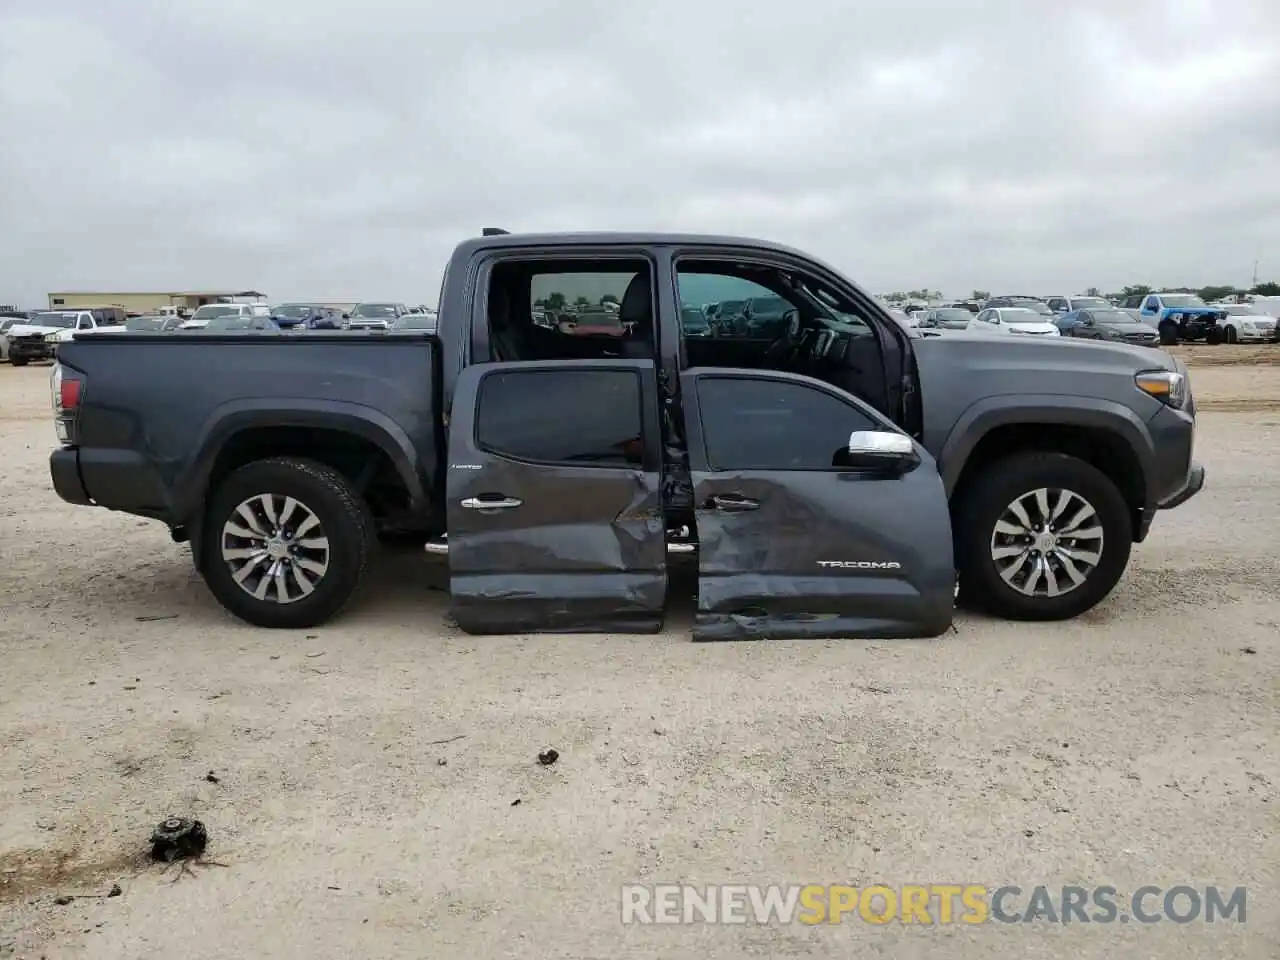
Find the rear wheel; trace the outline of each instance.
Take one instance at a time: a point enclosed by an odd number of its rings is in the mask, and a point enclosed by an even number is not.
[[[1132,523],[1127,503],[1111,480],[1091,464],[1064,454],[1039,452],[1012,456],[992,464],[965,485],[956,507],[957,564],[960,572],[960,602],[1004,618],[1019,620],[1066,620],[1092,608],[1111,592],[1126,567],[1132,544]]]
[[[324,464],[304,459],[278,458],[251,463],[230,474],[215,491],[209,504],[202,535],[202,573],[214,597],[233,614],[254,625],[273,628],[301,628],[319,625],[334,616],[352,597],[363,579],[375,541],[374,524],[367,508],[346,477]]]
[[[1207,330],[1205,336],[1206,343],[1210,345],[1218,345],[1222,343],[1224,339],[1222,328],[1215,326]]]

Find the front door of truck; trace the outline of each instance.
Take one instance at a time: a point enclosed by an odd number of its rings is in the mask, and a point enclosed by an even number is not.
[[[448,431],[447,520],[453,618],[469,633],[568,632],[651,632],[661,629],[666,591],[666,541],[661,502],[661,447],[655,367],[652,360],[584,360],[479,364],[465,369],[458,379]]]
[[[937,636],[948,628],[952,619],[955,580],[949,510],[942,481],[930,454],[869,405],[822,382],[804,376],[767,371],[696,368],[682,373],[681,392],[693,487],[699,558],[699,592],[695,640],[807,636],[883,638]]]

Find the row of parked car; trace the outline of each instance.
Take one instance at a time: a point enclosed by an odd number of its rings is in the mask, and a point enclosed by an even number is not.
[[[1042,336],[1069,336],[1152,345],[1170,345],[1182,342],[1230,343],[1253,342],[1280,342],[1280,323],[1264,304],[1239,303],[1208,304],[1192,293],[1152,293],[1129,298],[1120,306],[1101,297],[1085,296],[1040,298],[1014,295],[994,297],[981,304],[966,302],[935,307],[915,306],[890,310],[903,323],[912,328],[950,330],[964,329],[976,333],[1009,333]]]
[[[359,303],[348,312],[322,304],[288,303],[273,306],[257,303],[219,303],[200,306],[188,317],[173,311],[128,317],[119,307],[69,308],[0,318],[0,359],[16,366],[54,358],[59,344],[71,340],[77,332],[143,333],[197,331],[217,332],[287,330],[295,331],[416,329],[434,333],[437,315],[424,307],[410,307],[402,303],[374,301]]]

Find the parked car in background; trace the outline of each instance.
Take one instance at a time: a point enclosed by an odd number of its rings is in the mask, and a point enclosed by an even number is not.
[[[250,313],[251,314],[223,314],[211,318],[203,329],[208,332],[280,331],[279,327],[270,316]]]
[[[367,302],[358,304],[352,309],[347,325],[349,329],[362,330],[390,329],[396,320],[410,312],[404,303],[384,302]]]
[[[124,328],[130,332],[170,332],[178,329],[182,321],[176,313],[170,314],[149,314],[130,317],[124,322]]]
[[[1122,342],[1143,346],[1159,346],[1159,337],[1155,329],[1139,321],[1126,312],[1107,305],[1106,307],[1093,309],[1080,309],[1063,315],[1055,322],[1063,336]]]
[[[888,314],[901,325],[905,329],[914,331],[920,329],[921,323],[917,313],[913,312],[912,313],[896,308],[887,308]]]
[[[75,316],[75,323],[72,328],[60,330],[56,333],[49,335],[45,338],[55,345],[70,341],[78,332],[125,332],[126,318],[123,311],[89,310],[74,309],[66,312]]]
[[[746,335],[751,338],[764,339],[775,339],[783,334],[787,326],[788,315],[795,310],[790,303],[781,297],[772,296],[747,299],[742,312],[746,322]]]
[[[1111,303],[1103,297],[1089,296],[1052,296],[1045,299],[1045,303],[1055,314],[1062,315],[1075,312],[1080,310],[1095,309],[1104,310],[1112,307]]]
[[[414,330],[433,334],[437,332],[438,315],[421,312],[413,312],[397,319],[392,328],[398,330]]]
[[[711,336],[711,325],[704,312],[696,307],[683,306],[681,312],[681,323],[683,332],[687,336],[702,337]]]
[[[0,362],[8,362],[8,332],[10,328],[16,324],[25,323],[28,318],[13,316],[0,317]]]
[[[197,308],[190,318],[181,323],[179,329],[184,330],[197,330],[206,328],[213,319],[221,317],[238,317],[245,318],[257,316],[269,318],[269,308],[259,305],[220,303],[222,304],[207,304]]]
[[[986,308],[973,318],[966,329],[970,332],[984,334],[1007,334],[1043,337],[1061,337],[1061,332],[1054,323],[1035,310],[1020,306],[1018,307],[1006,307]]]
[[[1277,323],[1277,318],[1267,314],[1252,304],[1230,304],[1223,306],[1226,316],[1221,322],[1224,342],[1231,344],[1241,342],[1280,342],[1280,327]]]
[[[1035,297],[1016,295],[1006,295],[1004,296],[994,297],[986,301],[983,308],[1018,308],[1030,310],[1051,321],[1056,315],[1045,302]]]
[[[33,314],[29,320],[16,322],[10,326],[6,333],[7,346],[6,357],[13,366],[24,366],[33,361],[54,359],[55,346],[51,339],[64,331],[74,330],[79,317],[75,312],[59,311],[41,311]]]
[[[961,330],[966,329],[975,315],[966,308],[952,306],[932,309],[925,314],[920,324],[926,328]]]
[[[305,303],[284,303],[270,308],[270,317],[280,329],[287,329],[295,327],[313,328],[318,320],[325,316],[325,308],[320,305]]]
[[[1224,307],[1209,307],[1199,296],[1193,294],[1160,292],[1146,295],[1140,304],[1142,317],[1156,327],[1162,344],[1170,345],[1183,341],[1204,341],[1213,345],[1222,341],[1223,329],[1220,325],[1227,315]]]

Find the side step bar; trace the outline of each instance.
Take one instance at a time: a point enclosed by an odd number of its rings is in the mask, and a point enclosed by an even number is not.
[[[669,539],[667,543],[667,554],[679,554],[684,555],[696,553],[698,544],[685,540]],[[434,555],[447,556],[449,552],[448,537],[447,533],[429,541],[424,545],[425,552]],[[676,531],[669,531],[669,535],[678,532]]]

